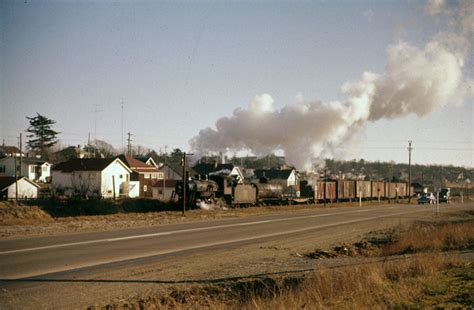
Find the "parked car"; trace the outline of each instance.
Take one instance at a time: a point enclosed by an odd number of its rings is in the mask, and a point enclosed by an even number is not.
[[[436,199],[435,195],[431,192],[427,193],[423,193],[419,194],[418,199],[418,204],[426,204],[424,203],[434,204],[436,203]]]
[[[444,202],[448,203],[448,202],[450,198],[450,189],[448,188],[443,188],[445,189],[441,189],[439,193],[439,203]]]
[[[429,199],[425,193],[422,193],[418,195],[418,204],[422,204],[429,203]]]

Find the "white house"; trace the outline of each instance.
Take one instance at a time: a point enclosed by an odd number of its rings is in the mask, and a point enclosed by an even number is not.
[[[39,185],[38,185],[24,177],[22,177],[17,180],[17,184],[15,184],[15,177],[0,177],[0,199],[12,199],[16,198],[16,191],[18,187],[18,199],[33,199],[38,197]]]
[[[265,178],[269,180],[277,180],[289,187],[292,186],[299,186],[299,178],[297,173],[295,169],[255,169],[254,172],[255,177],[260,179]]]
[[[239,167],[232,164],[218,164],[216,161],[212,164],[200,163],[194,166],[193,169],[197,174],[202,175],[207,175],[218,174],[234,176],[239,183],[243,183],[244,176]]]
[[[55,166],[52,171],[52,190],[53,194],[58,195],[87,197],[92,196],[107,198],[128,197],[132,197],[136,190],[135,188],[137,184],[130,182],[130,174],[132,171],[119,158],[110,158],[106,159],[98,158],[72,159]]]
[[[51,164],[43,160],[31,158],[21,158],[21,169],[19,169],[19,173],[18,177],[25,177],[32,181],[41,182],[49,182],[51,174]],[[20,157],[6,157],[1,159],[0,160],[0,176],[4,176],[15,177],[15,160],[18,167],[20,164]]]

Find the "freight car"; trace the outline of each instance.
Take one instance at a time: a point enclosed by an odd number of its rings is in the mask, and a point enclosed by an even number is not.
[[[379,200],[379,201],[385,197],[385,185],[383,181],[372,181],[371,194],[371,198]]]
[[[349,180],[338,180],[337,183],[337,187],[338,201],[351,201],[355,199],[356,197],[356,190],[355,181]]]
[[[328,181],[317,181],[315,185],[315,197],[317,201],[330,201],[332,202],[337,200],[337,189],[336,191],[337,186],[336,181],[330,181],[332,180]]]
[[[371,191],[371,181],[363,181],[360,180],[356,181],[356,196],[358,199],[367,200],[371,199],[372,198]]]

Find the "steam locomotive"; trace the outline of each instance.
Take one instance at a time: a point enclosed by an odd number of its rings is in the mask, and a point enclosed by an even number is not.
[[[306,203],[339,202],[357,200],[378,200],[402,198],[408,197],[408,184],[403,182],[368,181],[356,180],[333,180],[309,182],[304,180],[299,182],[298,186],[286,186],[281,183],[262,179],[257,182],[239,182],[234,177],[225,175],[213,175],[206,177],[192,179],[186,182],[186,197],[184,197],[183,181],[176,183],[175,193],[179,200],[186,199],[188,205],[197,206],[203,203],[218,203],[233,206],[274,205]]]

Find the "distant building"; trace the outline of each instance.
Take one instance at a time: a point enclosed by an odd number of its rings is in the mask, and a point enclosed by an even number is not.
[[[244,176],[239,167],[235,166],[232,164],[219,164],[216,162],[212,164],[200,163],[194,166],[193,169],[198,175],[205,175],[220,174],[234,176],[240,183],[244,181]]]
[[[171,200],[172,194],[175,189],[177,181],[177,180],[166,179],[166,181],[162,180],[158,180],[152,187],[152,198],[155,199],[159,200],[163,202],[170,202]]]
[[[17,179],[17,185],[15,182],[15,177],[0,177],[0,199],[15,199],[17,195],[15,194],[18,187],[18,199],[34,199],[38,197],[38,193],[40,186],[26,178],[27,177],[22,177]]]
[[[43,160],[31,158],[22,158],[21,163],[21,169],[18,170],[18,177],[25,177],[32,181],[39,182],[49,182],[51,174],[51,164]],[[20,158],[8,157],[0,159],[0,176],[6,176],[15,177],[15,161],[18,167],[20,164]]]
[[[157,168],[159,168],[159,166],[154,160],[152,157],[136,157],[134,158],[148,165],[153,166]]]
[[[132,157],[128,155],[121,155],[117,157],[130,168],[132,172],[130,178],[131,181],[139,181],[139,197],[146,198],[153,198],[152,187],[158,180],[163,179],[163,172],[158,169],[154,164],[154,161],[148,164]]]
[[[76,146],[69,146],[60,150],[60,151],[55,152],[56,157],[57,157],[61,160],[67,160],[73,158],[91,158],[95,157],[94,154],[89,151],[84,147],[83,149],[80,144]]]
[[[287,187],[294,186],[299,186],[299,178],[297,173],[295,169],[255,169],[254,172],[254,176],[259,179],[263,179],[264,178],[271,181],[278,181],[284,185],[289,186]]]
[[[87,159],[71,159],[54,166],[52,173],[52,183],[51,185],[53,194],[58,195],[86,197],[100,197],[107,198],[132,197],[138,194],[137,186],[132,186],[130,179],[131,169],[118,158],[109,158],[105,159],[99,158],[89,158]]]
[[[20,150],[20,149],[15,146],[8,146],[4,144],[0,145],[0,158],[5,157],[17,157],[24,156],[24,155]]]

